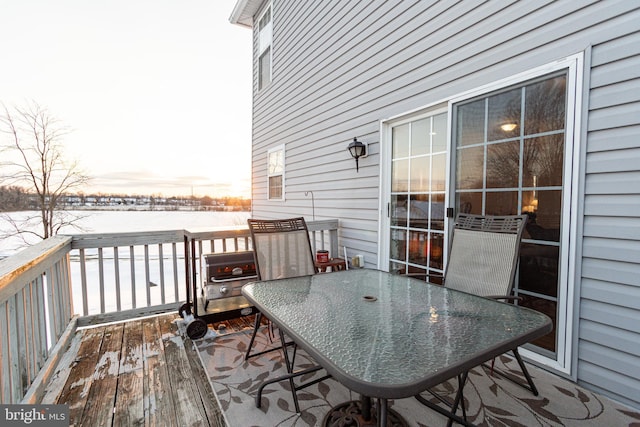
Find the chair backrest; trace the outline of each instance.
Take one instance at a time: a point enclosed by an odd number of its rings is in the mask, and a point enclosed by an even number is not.
[[[521,238],[527,219],[526,215],[500,216],[482,216],[467,214],[459,214],[456,219],[451,247],[444,279],[444,286],[482,296],[506,296],[511,295],[518,259]]]
[[[316,273],[308,231],[304,218],[297,218],[270,220],[263,220],[249,219],[248,223],[251,234],[258,277],[262,280],[268,280],[309,275]]]

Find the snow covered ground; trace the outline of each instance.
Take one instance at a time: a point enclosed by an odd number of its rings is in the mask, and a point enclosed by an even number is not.
[[[250,212],[217,212],[195,211],[140,211],[110,210],[108,211],[70,211],[70,213],[84,217],[79,223],[85,231],[80,231],[70,227],[65,228],[58,234],[104,233],[185,229],[189,231],[197,231],[246,225],[246,221],[250,216]],[[17,237],[0,240],[0,259],[13,254],[25,246],[24,242]],[[15,212],[10,215],[16,218],[23,218],[28,214],[33,216],[34,212]],[[0,230],[8,229],[7,223],[0,218]],[[35,243],[38,239],[32,239],[29,243]]]
[[[193,232],[244,226],[251,213],[245,212],[164,211],[84,211],[75,213],[85,216],[80,223],[86,233],[106,233],[173,230],[185,229]],[[95,278],[99,277],[97,251],[89,248],[86,252],[86,276],[93,279],[87,292],[89,314],[100,313],[99,298],[94,297],[101,294]],[[114,271],[114,250],[106,247],[103,251],[105,288],[103,292],[105,296],[106,312],[117,310]],[[160,283],[160,264],[157,245],[149,246],[150,265],[149,278],[152,305],[161,304]],[[140,273],[144,275],[144,253],[139,247],[135,254],[136,284],[135,293],[138,307],[146,305],[146,277],[139,277]],[[71,271],[75,312],[80,314],[83,308],[79,259],[76,255],[71,257]],[[121,294],[122,309],[132,308],[132,302],[130,286],[130,268],[121,267],[119,274],[122,285]],[[26,246],[18,236],[0,240],[0,259],[16,253]],[[163,257],[164,278],[173,278],[170,248],[167,247]],[[120,248],[118,254],[120,261],[125,267],[131,262],[128,248]],[[164,283],[167,301],[175,300],[175,292],[173,283]],[[181,283],[184,283],[184,263],[178,262],[178,274]],[[83,234],[76,229],[66,228],[59,234]],[[180,285],[177,300],[184,300],[186,290]],[[17,212],[13,216],[20,218],[33,213]],[[7,223],[0,219],[0,230],[7,228]],[[32,244],[38,239],[31,239]]]

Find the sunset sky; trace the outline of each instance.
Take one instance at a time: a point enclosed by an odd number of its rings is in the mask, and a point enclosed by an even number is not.
[[[73,131],[64,138],[65,157],[77,160],[92,180],[84,192],[212,196],[249,196],[250,179],[251,109],[251,30],[230,24],[229,19],[236,0],[4,0],[0,16],[0,101],[10,108],[36,102]]]

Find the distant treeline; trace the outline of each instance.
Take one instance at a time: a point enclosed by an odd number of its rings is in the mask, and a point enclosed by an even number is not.
[[[102,209],[143,208],[148,207],[158,209],[181,209],[186,208],[196,210],[251,210],[251,200],[238,197],[230,197],[214,198],[207,196],[200,197],[190,196],[177,196],[173,197],[155,196],[135,196],[115,194],[70,194],[59,196],[56,201],[56,209],[69,209],[98,208]],[[5,212],[40,209],[40,199],[34,194],[27,191],[23,188],[15,186],[0,186],[0,212]]]
[[[34,201],[30,194],[20,187],[10,186],[0,186],[0,212],[17,211],[35,209],[37,208],[37,203],[34,204]]]

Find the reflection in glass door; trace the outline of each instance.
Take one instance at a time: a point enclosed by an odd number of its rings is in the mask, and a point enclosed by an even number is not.
[[[557,324],[560,278],[560,256],[563,210],[563,192],[566,125],[567,74],[563,73],[545,77],[511,89],[454,105],[453,114],[453,136],[455,148],[455,212],[496,215],[527,214],[528,220],[521,247],[519,271],[515,286],[515,293],[523,298],[520,304],[533,308],[550,316]],[[545,353],[554,354],[557,350],[555,326],[554,331],[534,343]]]
[[[392,127],[391,162],[391,192],[389,209],[390,225],[389,271],[400,273],[410,273],[421,276],[426,279],[430,274],[437,273],[441,277],[443,270],[443,255],[446,167],[447,117],[446,112],[419,119]]]

